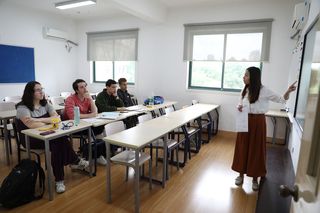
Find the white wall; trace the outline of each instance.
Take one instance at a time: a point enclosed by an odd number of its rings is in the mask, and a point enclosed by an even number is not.
[[[49,95],[57,95],[62,91],[71,91],[71,84],[75,78],[83,78],[89,83],[91,79],[90,66],[86,59],[86,36],[85,32],[132,28],[136,27],[140,28],[137,70],[136,77],[136,85],[129,88],[141,101],[152,94],[161,95],[168,100],[177,100],[180,107],[191,103],[191,99],[197,99],[202,102],[220,104],[220,129],[234,132],[235,109],[238,99],[238,93],[190,90],[186,89],[187,81],[187,64],[182,59],[184,30],[183,23],[213,22],[269,18],[274,18],[272,29],[270,56],[270,61],[265,63],[263,67],[263,83],[278,93],[283,93],[288,84],[288,77],[291,51],[295,41],[289,40],[289,30],[293,8],[293,3],[289,0],[278,2],[258,2],[243,4],[229,4],[206,7],[197,7],[169,10],[166,22],[159,24],[149,23],[134,17],[119,17],[112,19],[104,19],[77,22],[48,14],[11,6],[1,3],[0,12],[0,43],[14,45],[26,46],[35,48],[35,59],[36,79],[42,83]],[[60,41],[44,39],[42,33],[42,26],[49,26],[68,32],[74,39],[79,41],[79,47],[74,47],[69,54],[64,47],[64,43]],[[25,84],[0,84],[0,97],[21,94]],[[90,91],[95,92],[102,90],[104,84],[90,84]],[[270,108],[280,108],[280,105],[272,104]],[[278,131],[278,136],[283,137],[283,132]]]
[[[270,54],[270,62],[264,63],[262,79],[264,84],[277,92],[282,94],[286,89],[288,85],[288,80],[289,68],[291,57],[291,50],[294,42],[289,37],[289,30],[292,16],[293,6],[293,2],[289,0],[278,2],[256,2],[244,4],[233,3],[232,7],[228,4],[211,7],[196,7],[170,10],[165,23],[161,24],[150,24],[134,18],[126,18],[110,20],[97,20],[82,22],[78,23],[78,32],[80,44],[78,59],[78,75],[90,81],[90,67],[88,62],[86,62],[86,37],[85,32],[121,29],[137,27],[140,29],[139,36],[138,63],[136,81],[136,86],[129,89],[138,95],[139,101],[148,96],[153,92],[157,95],[162,95],[168,100],[177,100],[180,106],[190,104],[192,99],[197,99],[202,102],[220,104],[220,129],[230,131],[234,131],[235,109],[238,99],[238,93],[233,93],[210,91],[199,91],[186,89],[187,75],[187,64],[182,60],[183,50],[184,29],[183,24],[188,23],[213,22],[270,18],[274,19],[272,30]],[[105,86],[102,84],[91,84],[91,90],[100,90]],[[279,108],[283,106],[274,104],[270,108]],[[284,133],[278,131],[279,135]]]
[[[34,48],[35,58],[35,74],[36,80],[40,82],[45,89],[47,94],[51,95],[57,95],[62,91],[72,91],[71,82],[75,78],[76,70],[76,48],[73,48],[69,54],[64,47],[64,42],[58,41],[56,40],[44,39],[42,35],[42,26],[48,26],[68,32],[71,38],[75,38],[76,27],[75,22],[46,13],[44,13],[37,11],[26,10],[25,8],[14,7],[9,5],[5,2],[0,4],[0,43],[3,44],[30,47]],[[7,96],[22,95],[25,83],[20,83],[6,84],[0,83],[0,98]]]

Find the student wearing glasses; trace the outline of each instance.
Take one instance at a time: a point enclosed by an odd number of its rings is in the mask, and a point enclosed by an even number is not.
[[[16,105],[17,111],[17,125],[19,132],[20,139],[23,146],[25,146],[25,137],[21,133],[22,130],[27,129],[32,129],[41,127],[48,124],[52,124],[52,118],[60,118],[52,106],[47,101],[44,95],[43,89],[40,83],[36,81],[32,81],[27,83],[25,87],[21,102]],[[62,193],[65,191],[64,178],[64,166],[69,164],[72,169],[79,169],[83,170],[89,166],[89,163],[83,159],[78,157],[72,148],[70,143],[67,137],[62,137],[50,141],[51,160],[51,164],[55,178],[56,184],[56,193]],[[32,138],[30,138],[30,149],[45,149],[44,141]]]
[[[65,108],[63,118],[66,120],[73,120],[74,118],[74,107],[77,106],[79,107],[80,115],[80,119],[87,118],[92,118],[97,116],[97,108],[87,88],[87,83],[82,79],[77,79],[73,82],[72,86],[75,92],[76,93],[72,94],[66,99],[65,104]],[[102,165],[106,165],[107,162],[104,156],[105,156],[105,149],[104,145],[103,147],[98,146],[97,162]],[[104,125],[99,127],[92,128],[92,129],[95,135],[97,135],[101,134],[104,130]]]

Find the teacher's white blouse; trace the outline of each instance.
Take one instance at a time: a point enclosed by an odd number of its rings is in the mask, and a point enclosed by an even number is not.
[[[258,100],[254,103],[250,104],[249,100],[248,99],[248,95],[249,91],[247,90],[246,96],[242,99],[241,93],[240,96],[240,100],[239,104],[242,105],[244,106],[242,107],[248,107],[248,113],[253,114],[263,114],[267,112],[269,108],[269,101],[271,101],[284,104],[286,103],[286,100],[281,96],[275,93],[269,89],[264,86],[262,86],[260,90],[260,92]]]

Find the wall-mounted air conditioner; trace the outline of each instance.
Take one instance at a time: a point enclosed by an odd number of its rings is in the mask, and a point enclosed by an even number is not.
[[[77,46],[79,45],[76,42],[69,40],[69,36],[68,33],[65,32],[60,30],[48,27],[43,27],[43,34],[44,38],[51,39],[55,39],[62,40],[66,42],[65,48],[66,48],[69,53],[71,49],[72,48],[70,44]]]
[[[43,27],[43,33],[45,38],[53,38],[65,40],[68,40],[68,34],[66,32],[59,30],[48,27]]]
[[[296,4],[294,10],[294,12],[291,27],[291,38],[295,38],[301,31],[305,25],[308,17],[309,7],[309,2],[310,1],[306,0],[304,2]]]

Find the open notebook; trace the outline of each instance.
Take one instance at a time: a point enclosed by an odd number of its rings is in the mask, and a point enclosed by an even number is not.
[[[102,112],[99,116],[98,118],[107,119],[114,120],[120,117],[120,113],[118,112]]]

